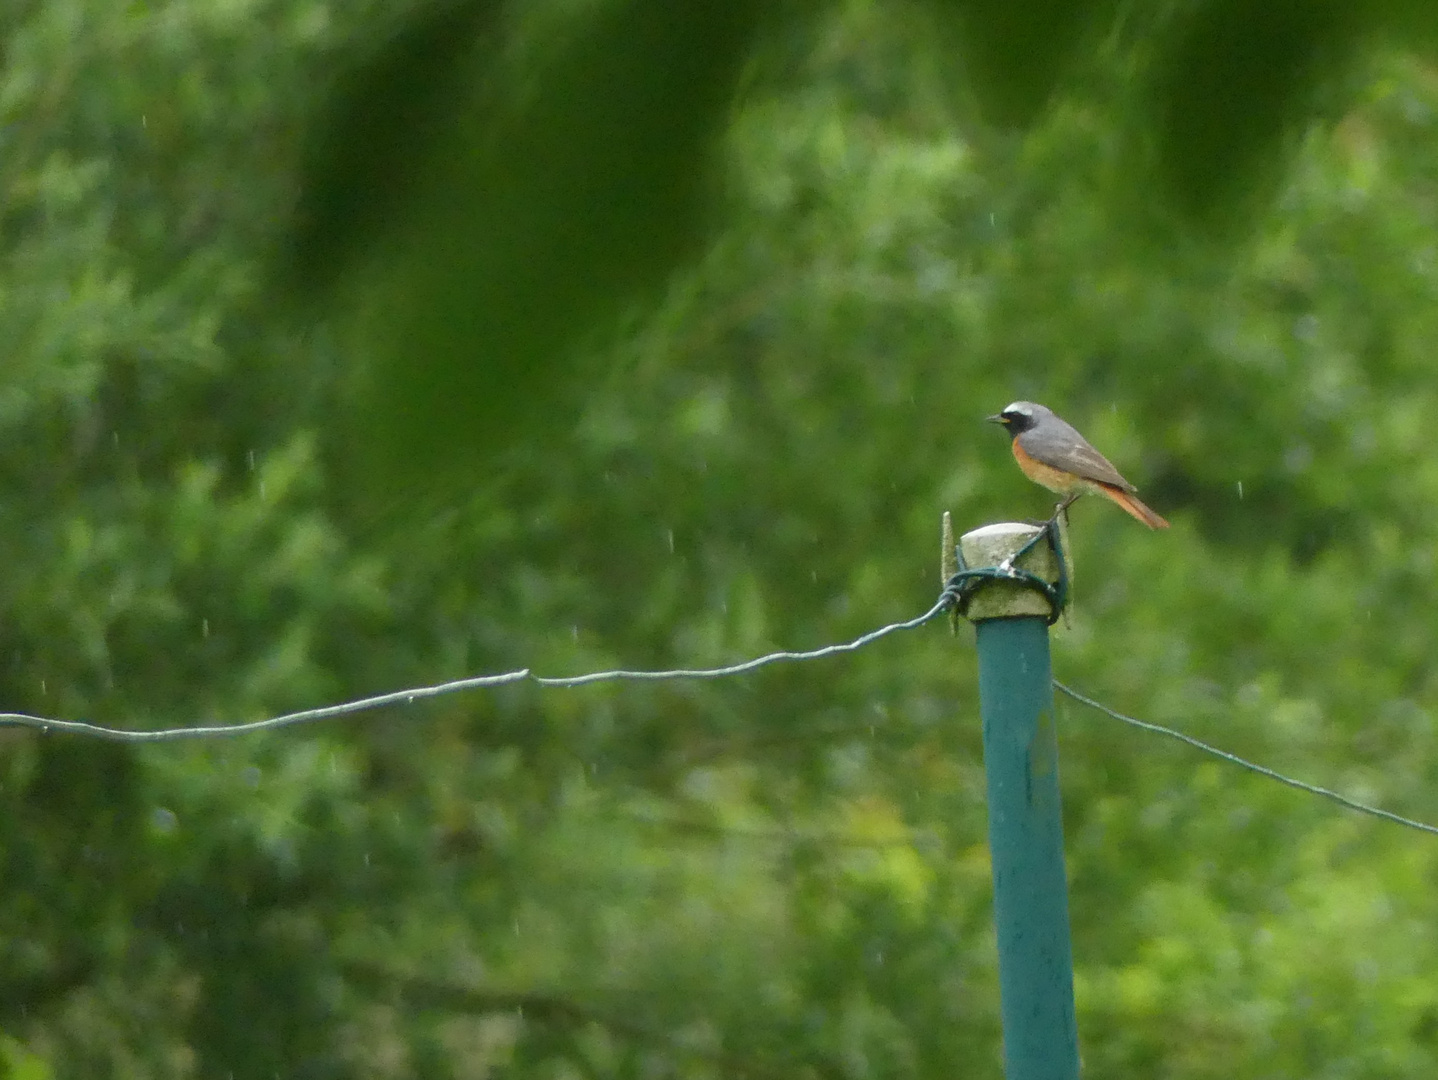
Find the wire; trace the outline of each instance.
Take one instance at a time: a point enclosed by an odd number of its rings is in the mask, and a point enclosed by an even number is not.
[[[235,736],[275,730],[471,690],[529,682],[550,688],[575,688],[609,681],[660,681],[721,678],[748,673],[777,662],[813,660],[853,652],[895,632],[921,627],[958,602],[962,571],[950,580],[934,605],[921,616],[883,626],[853,640],[805,651],[778,651],[743,662],[716,668],[647,671],[618,669],[561,677],[535,676],[529,669],[460,679],[434,685],[395,691],[332,705],[302,710],[252,722],[224,725],[204,725],[152,730],[138,730],[17,713],[0,713],[0,727],[30,728],[45,733],[74,734],[123,743],[159,743],[199,738]],[[1144,731],[1169,737],[1220,759],[1290,787],[1323,798],[1360,813],[1437,836],[1438,827],[1357,801],[1332,790],[1301,781],[1247,760],[1178,731],[1120,713],[1054,679],[1053,687],[1067,696],[1114,719]]]
[[[946,591],[926,613],[911,619],[887,625],[850,641],[806,651],[779,651],[733,665],[708,669],[681,669],[654,671],[612,670],[565,677],[540,677],[525,669],[499,674],[471,677],[429,686],[390,692],[343,703],[298,711],[262,720],[229,725],[206,725],[150,730],[125,729],[79,721],[54,719],[21,713],[0,713],[0,727],[30,728],[46,733],[75,734],[123,743],[157,743],[199,738],[233,736],[268,731],[372,710],[391,705],[406,705],[421,700],[468,690],[529,682],[547,687],[571,688],[609,681],[659,681],[685,679],[711,679],[743,674],[780,661],[812,660],[855,651],[897,631],[917,628],[934,619],[954,601]]]
[[[1056,689],[1071,698],[1112,718],[1145,731],[1169,737],[1208,754],[1298,790],[1327,799],[1349,809],[1426,833],[1438,835],[1438,827],[1393,813],[1358,801],[1326,788],[1301,781],[1245,759],[1176,730],[1122,714],[1076,691],[1056,679],[1052,682]]]
[[[947,590],[926,613],[909,620],[893,623],[863,635],[850,642],[831,645],[804,652],[780,651],[730,666],[708,669],[681,669],[662,671],[613,670],[568,677],[551,677],[529,676],[530,680],[542,686],[561,687],[576,687],[599,682],[621,680],[648,681],[717,678],[746,673],[779,661],[811,660],[855,651],[894,632],[922,626],[943,612],[953,601]]]
[[[210,725],[151,730],[122,729],[78,721],[59,720],[20,713],[0,713],[0,727],[20,727],[37,729],[43,732],[84,735],[111,741],[134,743],[150,743],[176,741],[184,739],[248,734],[367,711],[393,704],[409,704],[415,701],[470,689],[497,686],[520,682],[531,677],[526,669],[503,674],[465,678],[431,686],[391,692],[349,702],[303,710],[258,721],[228,725]]]

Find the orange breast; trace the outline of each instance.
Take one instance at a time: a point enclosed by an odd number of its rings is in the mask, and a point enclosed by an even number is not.
[[[1020,468],[1028,478],[1057,494],[1066,495],[1076,492],[1086,492],[1094,489],[1095,484],[1074,474],[1062,471],[1037,460],[1024,451],[1017,438],[1012,443],[1012,452]]]

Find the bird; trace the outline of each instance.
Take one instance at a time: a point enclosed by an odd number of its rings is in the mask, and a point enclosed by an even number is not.
[[[1004,426],[1011,437],[1012,452],[1020,468],[1029,479],[1064,497],[1057,511],[1062,512],[1083,493],[1094,493],[1106,497],[1151,529],[1168,528],[1170,523],[1137,498],[1135,487],[1073,427],[1043,405],[1026,401],[1016,401],[986,420]]]

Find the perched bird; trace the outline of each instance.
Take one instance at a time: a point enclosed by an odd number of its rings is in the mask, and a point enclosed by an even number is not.
[[[1074,428],[1045,406],[1028,401],[1016,401],[1007,406],[1001,413],[987,417],[988,421],[1003,425],[1011,435],[1013,455],[1024,474],[1033,481],[1064,497],[1059,510],[1065,509],[1082,494],[1091,492],[1108,498],[1150,528],[1167,528],[1170,524],[1136,497],[1136,489]]]

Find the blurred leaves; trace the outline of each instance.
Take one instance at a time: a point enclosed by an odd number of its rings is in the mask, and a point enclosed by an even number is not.
[[[977,101],[982,120],[1005,127],[1023,127],[1034,123],[1086,54],[1100,45],[1120,6],[1111,0],[1049,0],[1020,6],[999,0],[924,0],[940,25],[950,27],[955,55],[948,59]]]
[[[767,23],[754,1],[693,10],[636,0],[521,6],[494,0],[434,0],[418,6],[342,80],[311,142],[289,276],[307,293],[341,281],[354,385],[348,429],[336,459],[373,511],[407,505],[480,468],[493,452],[542,428],[568,428],[599,369],[580,363],[581,345],[611,332],[616,316],[663,284],[698,249],[717,192],[714,151],[733,109],[741,74],[766,37],[812,37],[842,4],[791,4]],[[1138,72],[1123,92],[1121,137],[1133,144],[1128,181],[1108,194],[1135,203],[1133,217],[1150,227],[1179,221],[1231,239],[1242,234],[1280,185],[1297,138],[1317,112],[1340,112],[1351,98],[1352,62],[1371,38],[1424,18],[1391,0],[1254,3],[1233,0],[1167,3],[1139,11],[1104,0],[1057,0],[1023,7],[994,0],[929,0],[915,5],[937,31],[938,65],[975,100],[981,123],[1032,129],[1050,105],[1106,67]]]
[[[355,76],[324,136],[307,188],[304,227],[296,238],[297,275],[304,282],[334,280],[344,254],[364,260],[357,334],[380,359],[367,374],[351,446],[382,492],[390,483],[420,484],[441,466],[450,477],[475,466],[475,452],[497,450],[555,407],[571,415],[589,377],[566,357],[590,328],[661,284],[680,261],[697,250],[717,162],[714,156],[764,6],[755,0],[691,9],[636,0],[572,5],[563,19],[517,14],[490,0],[428,9]]]
[[[1267,204],[1278,187],[1294,141],[1320,105],[1341,112],[1351,91],[1344,85],[1354,59],[1381,16],[1381,3],[1348,3],[1337,0],[1279,0],[1258,5],[1239,0],[1208,0],[1175,26],[1154,60],[1157,77],[1154,124],[1158,161],[1170,195],[1182,211],[1220,231],[1224,217],[1250,221],[1256,209]]]

